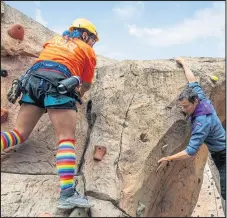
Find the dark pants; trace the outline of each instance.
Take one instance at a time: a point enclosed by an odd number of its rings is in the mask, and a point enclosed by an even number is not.
[[[219,172],[220,177],[220,181],[221,195],[224,200],[226,200],[226,151],[224,150],[219,152],[214,152],[210,151],[212,158]]]

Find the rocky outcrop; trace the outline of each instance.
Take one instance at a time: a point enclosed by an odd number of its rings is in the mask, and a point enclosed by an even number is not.
[[[131,216],[136,216],[137,207],[141,204],[145,205],[144,216],[188,216],[197,200],[202,180],[202,173],[207,154],[207,148],[201,149],[200,154],[193,159],[174,163],[161,173],[156,175],[157,160],[162,156],[171,154],[184,149],[187,143],[189,130],[187,124],[176,103],[176,97],[186,84],[186,80],[183,71],[177,67],[173,60],[155,60],[153,61],[125,61],[109,66],[105,66],[97,70],[97,77],[102,79],[97,80],[90,94],[90,98],[93,104],[92,111],[96,118],[91,134],[84,169],[84,173],[86,180],[86,191],[88,195],[104,200],[108,200],[119,206],[124,211]],[[186,59],[207,94],[212,100],[217,98],[224,86],[224,59],[203,58]],[[105,145],[107,149],[107,154],[101,163],[94,163],[92,156],[95,145]],[[209,79],[212,74],[219,74],[219,81],[216,85]],[[224,119],[225,114],[217,108],[220,118]],[[217,104],[225,107],[223,100]],[[168,143],[166,150],[161,149]]]
[[[158,159],[165,155],[170,155],[185,148],[190,134],[188,122],[176,103],[176,98],[187,82],[182,69],[177,66],[174,60],[130,61],[117,61],[98,56],[98,62],[94,84],[92,88],[85,98],[84,104],[79,107],[76,135],[77,142],[76,149],[80,172],[76,173],[82,176],[84,184],[84,190],[92,205],[89,212],[90,216],[190,216],[197,202],[203,178],[203,172],[207,157],[207,149],[204,145],[195,157],[187,160],[172,163],[160,172],[156,173]],[[49,119],[48,114],[44,114],[27,141],[20,145],[15,147],[14,152],[4,153],[1,159],[1,177],[2,193],[1,210],[3,216],[36,216],[43,212],[48,212],[56,216],[68,216],[71,211],[65,212],[56,210],[56,201],[59,192],[58,185],[58,178],[55,166],[56,144],[53,128]],[[21,13],[4,4],[4,12],[1,19],[2,29],[5,33],[2,37],[1,60],[2,67],[8,71],[9,75],[1,80],[1,98],[2,106],[8,110],[8,120],[1,125],[2,131],[9,130],[14,126],[19,108],[18,104],[13,105],[6,101],[6,94],[11,84],[12,80],[22,74],[31,66],[35,59],[32,55],[37,56],[47,38],[52,37],[54,33]],[[186,58],[187,61],[207,94],[214,103],[221,120],[225,120],[225,114],[223,108],[225,108],[225,88],[224,59],[206,58]],[[8,26],[17,22],[24,26],[25,32],[24,38],[19,47],[11,41],[6,33]],[[97,162],[93,160],[94,149],[96,145],[106,146],[107,152],[101,161]],[[219,81],[215,83],[209,79],[214,74],[219,77]],[[34,32],[29,33],[32,27],[41,33]]]
[[[6,55],[14,56],[18,55],[23,56],[38,57],[44,43],[56,34],[56,33],[52,31],[40,24],[15,9],[12,8],[8,5],[1,1],[1,30],[1,56],[8,56]],[[8,30],[15,24],[21,24],[24,28],[24,40],[18,40],[8,36]]]

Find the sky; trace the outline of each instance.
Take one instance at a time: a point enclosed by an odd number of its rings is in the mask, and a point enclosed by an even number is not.
[[[138,60],[167,59],[179,56],[206,57],[225,57],[225,2],[217,1],[134,1],[54,1],[6,1],[7,4],[25,14],[50,29],[60,34],[65,30],[67,30],[73,21],[78,18],[85,18],[91,21],[96,27],[99,34],[100,41],[96,43],[94,47],[96,54],[119,60]]]

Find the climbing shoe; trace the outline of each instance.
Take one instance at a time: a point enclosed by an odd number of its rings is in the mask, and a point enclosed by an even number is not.
[[[62,191],[61,191],[59,200],[59,204],[58,204],[57,208],[62,209],[72,209],[76,207],[90,208],[90,206],[88,201],[85,197],[81,196],[73,187],[66,190]]]

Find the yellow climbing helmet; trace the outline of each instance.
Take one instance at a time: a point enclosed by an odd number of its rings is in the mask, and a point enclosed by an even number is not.
[[[72,24],[69,29],[70,33],[73,29],[74,28],[82,28],[88,30],[88,31],[96,36],[96,42],[99,41],[98,32],[97,34],[96,28],[91,22],[83,18],[79,18],[75,20]]]

